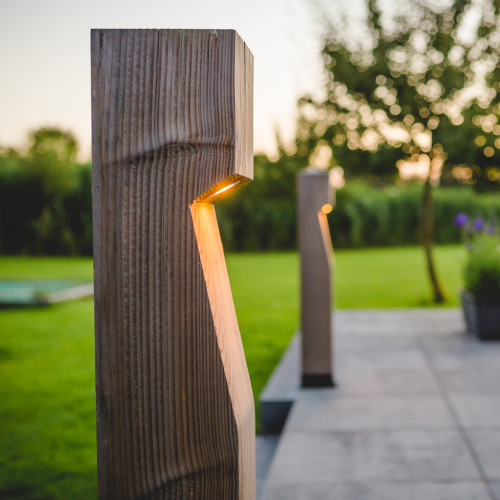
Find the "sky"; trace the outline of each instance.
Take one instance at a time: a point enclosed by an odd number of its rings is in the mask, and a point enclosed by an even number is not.
[[[26,145],[28,132],[42,126],[56,126],[73,132],[79,141],[81,159],[89,159],[91,138],[90,85],[90,28],[235,28],[254,54],[254,151],[272,154],[275,150],[277,129],[286,142],[291,140],[295,129],[296,103],[298,97],[305,93],[317,93],[320,86],[321,76],[318,35],[307,0],[88,0],[84,1],[64,0],[0,0],[0,146],[22,147]]]

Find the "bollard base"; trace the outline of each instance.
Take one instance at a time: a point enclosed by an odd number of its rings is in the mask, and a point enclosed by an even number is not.
[[[302,388],[310,388],[331,387],[335,387],[335,384],[332,378],[332,374],[302,374]]]

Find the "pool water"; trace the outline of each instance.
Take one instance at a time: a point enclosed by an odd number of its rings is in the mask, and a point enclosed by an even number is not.
[[[74,280],[0,280],[0,307],[5,306],[42,305],[50,303],[50,294],[80,287],[85,284],[85,282]]]

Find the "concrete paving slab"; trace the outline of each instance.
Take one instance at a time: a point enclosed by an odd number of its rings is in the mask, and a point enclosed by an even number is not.
[[[348,311],[336,311],[333,316],[334,320],[334,334],[347,335],[353,334],[362,335],[384,339],[407,337],[414,333],[409,316],[405,314],[400,310],[392,310],[391,313],[393,320],[389,319],[387,315],[388,310],[363,310],[361,311],[352,310]]]
[[[499,500],[500,498],[500,481],[495,481],[491,483],[492,490],[493,490],[496,496],[496,500]]]
[[[409,334],[403,336],[399,335],[391,336],[375,336],[359,335],[355,333],[343,334],[337,333],[334,340],[335,344],[334,352],[340,353],[363,352],[374,350],[388,350],[411,349],[418,348],[418,344],[419,340],[417,336]]]
[[[410,337],[413,333],[412,327],[406,322],[396,322],[392,323],[388,322],[384,316],[380,315],[377,311],[372,314],[351,312],[348,316],[341,312],[335,313],[334,318],[334,331],[335,335],[343,335],[347,336],[352,335],[369,337],[388,340],[393,340]]]
[[[428,350],[433,364],[439,372],[448,371],[476,371],[486,368],[500,370],[500,344],[496,343],[482,343],[474,339],[463,336],[454,336],[447,340],[441,338],[427,339],[423,339],[424,344]]]
[[[266,486],[297,484],[312,484],[324,482],[383,481],[429,481],[480,480],[479,475],[459,432],[455,431],[439,431],[407,430],[383,432],[356,432],[310,433],[294,432],[287,429],[286,438],[281,441],[275,456]]]
[[[384,483],[355,483],[351,484],[323,483],[312,485],[304,485],[300,484],[281,486],[274,486],[268,489],[264,500],[490,500],[486,487],[480,480],[476,482],[465,482],[449,484],[437,483],[396,484]]]
[[[451,394],[451,400],[456,411],[463,426],[467,428],[475,428],[479,427],[494,428],[500,431],[500,395],[491,395],[455,394]]]
[[[478,342],[473,338],[467,335],[464,330],[462,332],[450,334],[426,334],[422,333],[418,335],[419,340],[423,343],[425,347],[429,348],[431,352],[435,351],[454,352],[462,352],[474,347]]]
[[[335,334],[342,332],[346,334],[353,333],[371,336],[404,336],[416,334],[424,336],[429,333],[433,336],[442,334],[451,335],[464,332],[464,324],[461,311],[457,309],[392,309],[364,310],[341,310],[334,313]]]
[[[336,356],[336,371],[347,374],[351,372],[361,373],[362,372],[390,371],[401,370],[427,370],[427,362],[423,352],[416,349],[406,349],[381,349],[377,350],[373,349],[360,352],[347,352]]]
[[[407,321],[412,325],[412,331],[425,338],[426,336],[439,337],[439,336],[452,337],[465,335],[465,325],[462,312],[458,309],[417,309],[407,310],[400,310],[400,314],[408,318]]]
[[[335,314],[335,375],[338,386],[334,389],[301,390],[298,386],[299,345],[297,341],[281,375],[281,384],[295,400],[272,463],[264,489],[265,500],[279,499],[394,500],[418,499],[441,500],[500,499],[500,382],[500,343],[484,344],[464,334],[465,328],[460,310],[415,310],[385,311],[341,311]],[[276,384],[274,398],[281,390]]]
[[[334,364],[335,378],[337,385],[336,392],[348,395],[437,395],[439,389],[434,378],[428,369],[424,355],[418,348],[418,343],[415,336],[408,335],[404,337],[396,336],[391,339],[352,334],[345,335],[341,334],[337,340],[336,352],[343,355],[334,355]],[[300,380],[300,334],[295,335],[261,394],[259,402],[261,410],[260,428],[262,433],[269,434],[280,433],[287,416],[299,390]],[[401,369],[390,369],[395,365]]]
[[[336,378],[337,384],[336,392],[346,397],[351,396],[364,396],[368,397],[391,396],[435,396],[439,395],[439,387],[433,375],[427,370],[381,370],[379,371],[371,371],[359,373],[352,372],[348,374],[341,371],[337,374]]]
[[[498,429],[488,430],[468,430],[467,433],[478,456],[484,471],[489,479],[492,480],[500,481],[500,433]]]
[[[325,389],[303,391],[295,404],[286,429],[293,431],[299,431],[318,432],[393,429],[412,428],[426,429],[431,428],[454,428],[454,421],[444,401],[439,397],[421,397],[417,398],[401,397],[358,398],[350,397],[346,398],[332,390]]]
[[[496,370],[482,370],[471,370],[455,372],[443,371],[440,376],[448,393],[467,394],[493,394],[500,395],[500,369]]]

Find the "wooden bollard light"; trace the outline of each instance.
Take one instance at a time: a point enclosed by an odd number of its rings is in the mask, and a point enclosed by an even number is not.
[[[235,31],[229,30],[92,30],[93,176],[98,479],[99,499],[215,499],[255,499],[255,435],[253,398],[214,209],[214,202],[253,178],[252,114],[253,56]]]
[[[333,209],[333,190],[330,184],[328,173],[309,167],[298,174],[298,217],[299,245],[301,268],[301,322],[302,344],[302,387],[333,387],[331,312],[331,273],[332,245],[326,215]]]

